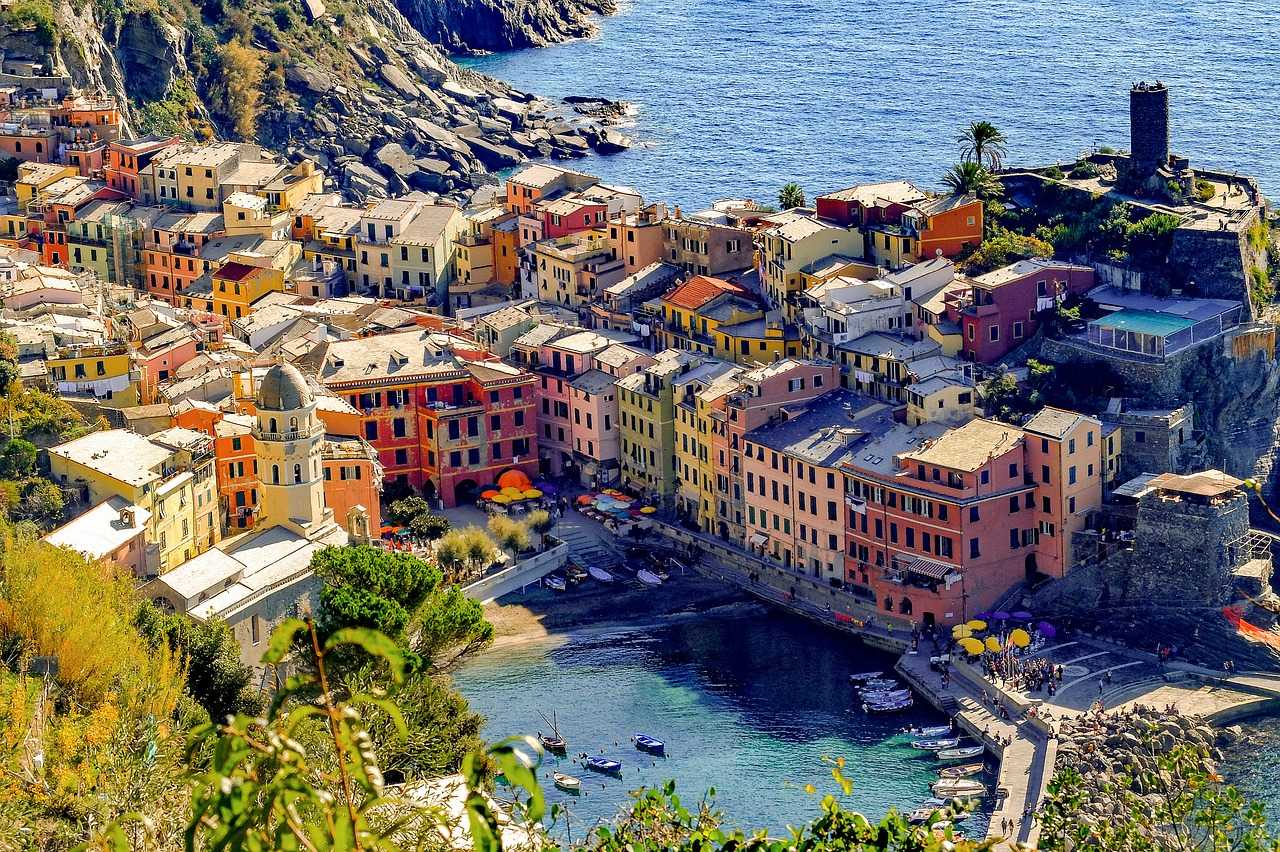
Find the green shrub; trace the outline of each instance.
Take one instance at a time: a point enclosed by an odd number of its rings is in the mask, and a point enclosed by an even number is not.
[[[59,35],[53,6],[50,0],[17,0],[0,15],[0,21],[11,30],[32,30],[40,42],[47,47],[53,48],[58,44]]]

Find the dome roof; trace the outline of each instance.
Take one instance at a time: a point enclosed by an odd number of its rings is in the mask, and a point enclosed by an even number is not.
[[[290,411],[304,408],[313,403],[313,395],[301,371],[291,364],[280,363],[271,367],[259,383],[256,396],[256,405],[260,410],[281,411]]]

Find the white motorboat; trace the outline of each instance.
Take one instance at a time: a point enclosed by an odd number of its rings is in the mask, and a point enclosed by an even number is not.
[[[579,792],[581,789],[581,781],[576,777],[562,773],[557,772],[552,774],[555,786],[563,790],[570,792]]]
[[[881,671],[875,671],[871,672],[864,672],[848,675],[851,682],[859,683],[880,678],[884,673]]]
[[[613,575],[604,569],[590,565],[587,570],[590,576],[596,580],[603,583],[612,583],[614,579]]]
[[[978,745],[976,746],[965,746],[942,750],[936,753],[940,760],[966,760],[981,756],[985,750],[983,746]]]
[[[883,703],[902,699],[910,696],[911,692],[907,689],[902,689],[898,690],[866,692],[861,695],[865,703]]]
[[[940,751],[957,747],[959,744],[959,738],[940,738],[916,740],[911,743],[912,747],[919,750],[928,751]]]
[[[558,592],[564,592],[567,588],[567,583],[565,578],[557,574],[550,574],[543,578],[543,583],[549,588]]]
[[[979,774],[985,770],[985,763],[978,762],[964,765],[943,767],[938,770],[939,776],[943,778],[960,778]]]
[[[636,574],[637,579],[645,585],[653,587],[659,586],[664,582],[658,575],[646,569],[640,569]]]
[[[957,797],[964,798],[984,796],[988,794],[988,787],[981,782],[973,779],[961,778],[959,779],[942,779],[934,783],[931,788],[935,795],[950,798]]]
[[[948,736],[952,731],[952,725],[940,725],[934,726],[905,729],[903,733],[926,738]]]

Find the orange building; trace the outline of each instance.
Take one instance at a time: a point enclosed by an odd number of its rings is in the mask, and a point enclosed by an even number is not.
[[[114,140],[107,143],[106,160],[104,175],[108,185],[112,188],[126,193],[136,200],[142,199],[142,182],[141,175],[148,167],[152,159],[157,153],[180,143],[180,138],[175,136],[148,135],[140,138],[127,140]]]
[[[517,280],[519,260],[518,252],[520,243],[519,238],[519,221],[514,218],[495,225],[492,233],[493,251],[494,281],[507,286],[513,286]]]
[[[201,257],[209,241],[224,235],[222,214],[206,212],[192,213],[170,212],[160,216],[144,236],[144,284],[149,294],[171,304],[180,305],[179,298],[197,278],[212,270],[218,260]]]
[[[625,212],[609,222],[608,236],[614,259],[623,260],[626,274],[630,275],[664,258],[664,221],[667,217],[666,204],[656,203],[647,206],[634,213]]]

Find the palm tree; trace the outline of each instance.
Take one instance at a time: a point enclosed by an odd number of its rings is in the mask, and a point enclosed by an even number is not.
[[[961,143],[961,155],[965,162],[971,161],[984,166],[993,171],[1000,169],[1006,150],[1007,139],[1000,130],[988,121],[978,121],[972,123],[957,136],[956,141]]]
[[[805,195],[803,189],[795,182],[789,182],[779,191],[779,203],[782,209],[786,210],[804,206],[806,201]]]
[[[972,194],[985,201],[1000,197],[1004,191],[1000,181],[987,169],[974,161],[965,161],[954,166],[945,173],[942,181],[956,194]]]

